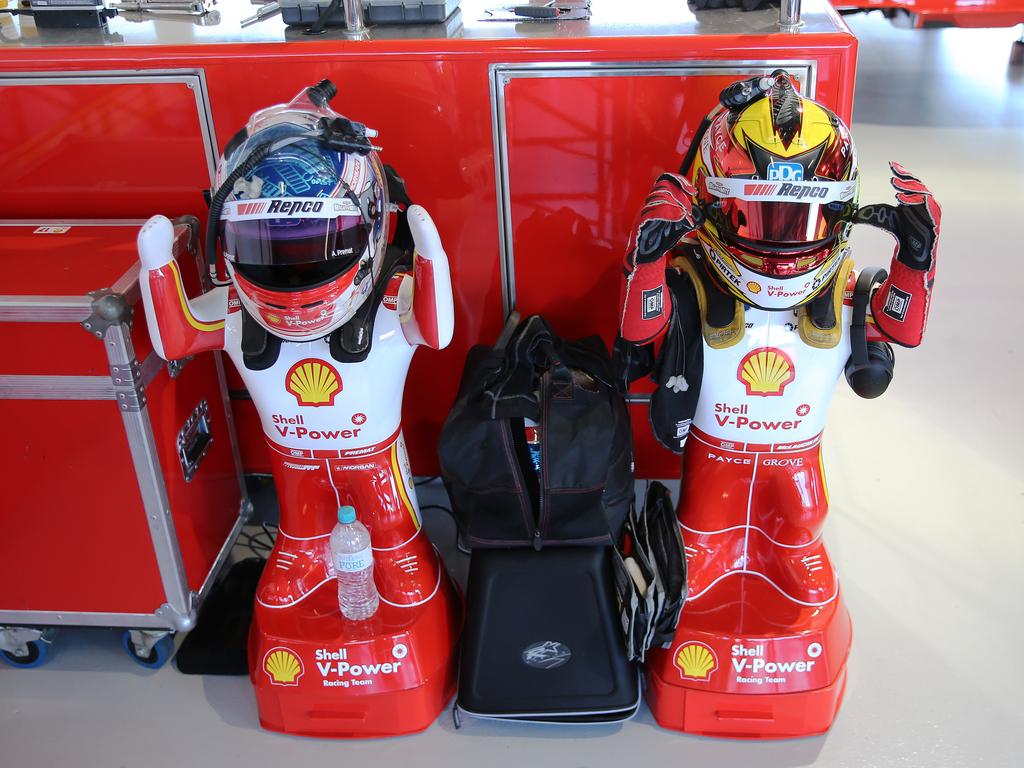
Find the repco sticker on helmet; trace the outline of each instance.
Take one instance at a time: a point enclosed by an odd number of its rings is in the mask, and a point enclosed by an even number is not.
[[[226,202],[223,209],[223,218],[229,221],[237,221],[258,219],[303,218],[329,219],[344,215],[349,216],[361,216],[359,208],[347,198],[288,197],[279,198],[246,199]]]
[[[324,206],[324,201],[320,200],[283,200],[276,199],[271,201],[266,213],[277,213],[283,216],[299,213],[317,213],[323,210]]]
[[[745,178],[709,177],[705,182],[709,193],[721,198],[733,197],[748,201],[767,202],[795,202],[818,203],[840,202],[852,199],[856,191],[856,181],[794,181],[776,182]]]
[[[789,183],[780,184],[744,184],[743,193],[745,197],[784,198],[793,198],[797,199],[810,198],[827,198],[828,188],[820,185],[813,185],[799,186]]]

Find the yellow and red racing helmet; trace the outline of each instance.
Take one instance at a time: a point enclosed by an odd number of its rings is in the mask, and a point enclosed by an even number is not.
[[[722,104],[712,112],[688,171],[706,219],[695,234],[712,272],[728,291],[752,306],[772,310],[789,309],[808,302],[827,287],[843,262],[851,217],[856,207],[858,180],[856,153],[849,129],[834,113],[800,94],[787,74],[779,69],[770,76],[741,81],[723,91]]]

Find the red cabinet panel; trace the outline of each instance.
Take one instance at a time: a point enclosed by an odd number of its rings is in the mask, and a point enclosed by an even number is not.
[[[0,162],[6,188],[19,191],[5,197],[3,218],[57,218],[101,219],[146,218],[157,210],[174,216],[202,208],[201,190],[210,187],[209,152],[205,144],[195,95],[200,79],[192,76],[189,82],[173,82],[140,73],[130,83],[97,76],[94,83],[66,78],[63,83],[0,80],[0,114],[4,115],[4,141],[0,143]]]

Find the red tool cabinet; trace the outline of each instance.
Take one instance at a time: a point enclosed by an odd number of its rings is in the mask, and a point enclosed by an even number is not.
[[[489,0],[466,0],[447,24],[400,29],[374,28],[367,40],[346,40],[338,30],[313,39],[272,20],[241,30],[238,21],[251,10],[246,3],[221,3],[219,24],[208,26],[156,19],[137,26],[115,18],[106,31],[27,31],[30,20],[13,20],[21,32],[0,48],[0,114],[11,115],[0,150],[0,172],[7,188],[24,190],[5,201],[9,217],[95,216],[206,215],[201,196],[220,148],[254,110],[289,99],[302,88],[329,76],[340,88],[334,107],[378,130],[383,159],[404,175],[413,199],[431,211],[451,261],[457,330],[448,350],[414,359],[406,392],[404,426],[415,473],[436,474],[436,437],[454,397],[465,356],[472,344],[495,341],[511,308],[545,314],[562,335],[601,333],[610,343],[616,327],[621,256],[631,220],[657,173],[677,167],[683,150],[725,83],[782,66],[800,77],[801,88],[848,120],[852,110],[857,41],[826,0],[804,0],[803,25],[795,34],[778,31],[778,10],[693,12],[683,3],[628,3],[593,0],[590,21],[511,24],[480,21]],[[269,465],[255,409],[228,372],[246,471],[268,471]],[[638,474],[657,477],[677,475],[677,458],[657,446],[648,428],[645,407],[634,407]]]
[[[0,322],[5,352],[0,358],[0,422],[5,426],[0,455],[5,498],[0,512],[0,625],[58,626],[76,625],[174,631],[190,629],[200,605],[249,511],[220,356],[210,354],[168,365],[153,352],[140,302],[135,241],[141,221],[0,221]],[[176,224],[178,258],[187,268],[197,254],[198,221],[185,219]],[[192,290],[198,290],[197,271],[191,268]]]

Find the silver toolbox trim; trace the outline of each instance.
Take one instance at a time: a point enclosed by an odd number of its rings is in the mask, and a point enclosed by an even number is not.
[[[117,397],[111,377],[106,376],[16,375],[0,375],[0,399],[37,400],[112,400]]]
[[[117,400],[119,389],[110,376],[94,375],[0,375],[0,400],[8,399],[31,400]],[[141,379],[144,387],[148,386],[156,377],[163,368],[163,361],[155,352],[151,352],[141,366]]]
[[[82,612],[72,611],[30,611],[0,610],[0,625],[108,627],[178,629],[175,625],[161,614],[153,613]]]
[[[160,576],[168,606],[178,617],[192,616],[194,609],[188,587],[187,577],[175,529],[164,479],[147,406],[143,403],[138,409],[122,409],[121,414],[133,461]],[[105,331],[104,344],[111,367],[128,365],[136,358],[130,336],[124,325],[112,325]]]
[[[88,297],[32,295],[23,296],[0,296],[0,322],[80,323],[92,314],[91,301]]]

